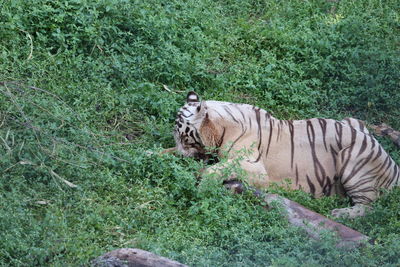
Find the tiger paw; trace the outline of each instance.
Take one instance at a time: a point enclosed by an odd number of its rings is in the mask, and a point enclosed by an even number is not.
[[[364,216],[371,210],[371,207],[363,204],[357,204],[352,207],[336,209],[332,210],[331,215],[336,218],[345,217],[343,218],[348,218],[352,219],[357,217]]]

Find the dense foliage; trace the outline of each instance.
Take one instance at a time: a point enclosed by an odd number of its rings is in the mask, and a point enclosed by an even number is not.
[[[328,235],[321,241],[310,240],[300,230],[289,227],[276,210],[266,212],[252,195],[232,195],[214,181],[205,181],[198,187],[196,177],[203,164],[189,159],[151,153],[173,145],[172,130],[175,113],[182,103],[187,91],[195,90],[205,98],[254,104],[269,110],[278,118],[288,119],[319,116],[337,118],[354,116],[372,123],[385,122],[400,129],[400,7],[397,0],[334,1],[220,0],[63,0],[0,0],[0,263],[5,266],[80,265],[111,249],[123,247],[139,247],[194,266],[327,265],[400,265],[400,189],[388,193],[374,204],[374,211],[366,217],[342,222],[374,238],[374,244],[349,252],[334,247],[334,239]],[[349,202],[335,198],[313,199],[305,193],[275,190],[325,215],[333,208],[346,206]],[[396,161],[400,163],[400,153],[387,141],[381,140]]]

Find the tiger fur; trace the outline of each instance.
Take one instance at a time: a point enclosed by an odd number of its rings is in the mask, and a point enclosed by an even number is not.
[[[218,163],[208,168],[207,173],[217,173],[236,158],[239,150],[246,150],[251,152],[246,157],[240,160],[240,166],[248,175],[248,183],[259,188],[264,188],[273,183],[278,183],[289,177],[292,189],[300,189],[317,197],[326,196],[336,194],[349,196],[354,206],[350,208],[336,209],[331,213],[335,216],[346,216],[353,217],[365,214],[366,206],[378,197],[381,188],[388,189],[399,184],[400,176],[400,169],[378,142],[368,131],[361,121],[350,118],[340,121],[329,119],[314,118],[303,120],[280,120],[275,118],[268,112],[252,105],[215,101],[200,101],[198,95],[193,92],[189,92],[186,103],[178,113],[174,133],[177,150],[185,156],[204,158],[209,148],[214,148],[220,157],[227,157],[227,163]]]

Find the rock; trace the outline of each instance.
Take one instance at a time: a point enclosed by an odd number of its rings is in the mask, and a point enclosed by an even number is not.
[[[95,259],[91,262],[91,266],[96,267],[186,267],[188,266],[164,257],[159,256],[150,252],[139,249],[133,248],[121,248],[107,253]]]

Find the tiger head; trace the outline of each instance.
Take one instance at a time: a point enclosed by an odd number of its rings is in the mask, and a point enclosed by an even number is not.
[[[200,129],[204,120],[204,118],[207,113],[206,109],[207,109],[206,105],[204,101],[200,102],[198,95],[194,92],[189,92],[187,96],[186,102],[184,106],[178,111],[177,117],[175,122],[174,135],[177,150],[185,156],[189,157],[193,157],[203,159],[206,157],[206,151],[205,146],[202,139],[200,135]]]

